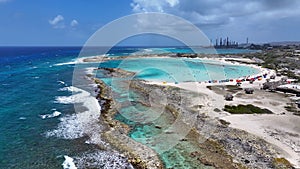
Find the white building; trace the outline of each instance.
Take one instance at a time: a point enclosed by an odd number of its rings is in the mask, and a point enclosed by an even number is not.
[[[294,51],[293,55],[296,56],[300,56],[300,50],[294,50]]]

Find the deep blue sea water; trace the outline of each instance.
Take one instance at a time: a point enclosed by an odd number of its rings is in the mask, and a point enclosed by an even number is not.
[[[54,100],[56,96],[69,94],[65,92],[59,92],[58,89],[64,86],[58,81],[63,81],[67,84],[71,84],[71,79],[70,74],[72,71],[72,66],[58,67],[53,65],[58,62],[64,62],[76,57],[77,53],[75,52],[72,53],[73,48],[68,49],[56,48],[0,48],[0,90],[1,95],[0,124],[0,168],[59,168],[64,158],[59,159],[59,155],[63,155],[72,152],[72,147],[68,146],[68,142],[55,138],[50,141],[44,135],[45,131],[53,129],[58,122],[58,119],[42,119],[39,115],[47,114],[51,114],[56,110],[65,114],[72,113],[72,106],[55,104]]]
[[[0,154],[0,168],[14,168],[18,169],[33,168],[62,168],[62,164],[65,160],[64,155],[77,159],[78,167],[86,168],[88,166],[84,160],[80,161],[80,158],[84,159],[105,157],[102,153],[111,154],[107,156],[113,157],[117,155],[110,152],[101,150],[92,144],[88,144],[86,135],[81,133],[81,128],[85,128],[84,121],[76,122],[82,116],[74,116],[75,111],[74,108],[71,89],[66,87],[72,86],[72,78],[74,67],[73,63],[82,49],[78,47],[0,47]],[[128,47],[126,48],[115,48],[110,51],[110,56],[121,56],[131,54],[146,53],[189,52],[189,49],[181,48],[144,48]],[[233,50],[220,50],[221,53],[232,53],[247,52],[246,50],[238,51]],[[90,51],[89,55],[94,55],[99,54],[96,49]],[[93,87],[90,87],[90,93],[93,97]]]

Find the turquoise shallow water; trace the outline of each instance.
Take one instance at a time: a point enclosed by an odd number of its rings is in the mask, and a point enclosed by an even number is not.
[[[242,49],[222,49],[204,48],[199,48],[195,47],[192,49],[184,47],[158,47],[156,48],[147,48],[139,50],[138,50],[135,52],[130,54],[136,55],[143,54],[155,54],[174,53],[190,53],[209,54],[217,54],[215,53],[222,54],[232,54],[247,53],[251,53],[260,52],[256,50]],[[113,54],[110,56],[114,56],[118,54]]]
[[[109,61],[101,64],[100,66],[105,67],[119,68],[138,73],[134,78],[148,80],[162,81],[171,82],[184,82],[197,81],[197,82],[213,80],[224,80],[233,78],[233,79],[245,76],[254,75],[259,73],[259,70],[253,68],[248,66],[243,66],[227,64],[215,61],[210,61],[198,59],[157,58],[140,58],[136,59],[129,59],[113,61]]]

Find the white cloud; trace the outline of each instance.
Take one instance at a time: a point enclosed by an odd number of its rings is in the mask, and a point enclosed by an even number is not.
[[[172,14],[183,17],[197,24],[225,24],[238,18],[243,17],[248,17],[255,18],[259,16],[265,19],[275,19],[288,17],[298,15],[300,14],[300,0],[281,1],[283,0],[254,0],[250,1],[232,0],[150,0],[133,0],[131,4],[133,12],[163,12]]]
[[[294,18],[300,17],[300,0],[291,0],[287,1],[281,0],[210,0],[138,0],[132,0],[131,6],[134,13],[141,12],[160,12],[172,14],[187,19],[196,25],[205,32],[212,36],[212,38],[219,36],[233,36],[233,38],[243,36],[243,39],[248,36],[256,36],[256,39],[260,39],[258,31],[271,32],[273,25],[276,25],[281,32],[286,32],[287,29],[293,29],[293,32],[296,32],[296,27],[300,24],[296,23],[292,24],[295,20]],[[290,25],[279,24],[282,22],[289,23]],[[300,33],[298,37],[300,38]]]
[[[66,20],[65,19],[62,15],[57,15],[57,16],[52,19],[51,19],[48,21],[51,26],[56,29],[72,28],[74,28],[80,23],[75,19],[71,20],[71,21],[68,26],[68,24],[64,24],[70,21]]]
[[[74,27],[78,25],[79,24],[77,20],[73,19],[70,24],[71,27]]]
[[[176,6],[179,2],[179,0],[166,0],[167,2],[170,6],[171,7],[172,7]]]
[[[133,2],[131,4],[132,7],[134,12],[165,12],[165,8],[175,7],[179,2],[179,0],[133,0]]]
[[[63,20],[64,22],[64,17],[61,15],[57,15],[56,17],[51,20],[49,20],[49,24],[53,26],[53,28],[64,28],[65,26]]]

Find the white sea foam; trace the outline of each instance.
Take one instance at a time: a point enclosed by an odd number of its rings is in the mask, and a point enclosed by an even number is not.
[[[96,69],[98,68],[95,67],[89,67],[88,69],[87,67],[85,73],[88,74],[94,75],[95,68]]]
[[[75,61],[66,62],[54,64],[53,66],[58,66],[69,65],[73,65],[79,63],[76,59]]]
[[[59,84],[66,85],[64,81],[57,81]]]
[[[68,104],[74,104],[75,103],[75,99],[74,96],[57,96],[55,99],[55,103]]]
[[[65,155],[65,157],[64,155],[65,161],[62,163],[63,169],[77,169],[77,168],[74,162],[73,163],[73,159],[70,157]]]
[[[85,59],[93,58],[97,57],[108,56],[110,55],[104,54],[102,55],[93,56],[81,57],[76,59],[72,59],[74,60],[68,62],[58,63],[57,63],[52,66],[61,66],[68,65],[83,64],[88,64],[88,62],[84,62]],[[89,63],[91,63],[90,61]]]
[[[61,112],[57,111],[55,111],[51,114],[40,115],[41,118],[44,119],[50,118],[57,117],[61,115]]]
[[[77,93],[70,96],[58,96],[56,97],[54,102],[56,103],[67,104],[82,103],[86,102],[85,98],[89,98],[88,102],[89,101],[90,101],[92,97],[89,92],[82,90],[73,86],[68,86],[70,87],[63,88],[59,90],[65,91],[67,90],[72,92],[76,92]]]
[[[19,120],[26,120],[26,117],[19,117]]]
[[[112,169],[133,169],[132,165],[128,163],[128,159],[122,155],[117,153],[110,152],[104,151],[97,151],[99,152],[90,153],[86,153],[84,154],[80,157],[74,157],[75,160],[78,167],[81,168],[93,168]]]
[[[96,56],[92,56],[90,57],[83,57],[75,59],[72,60],[72,61],[60,63],[55,64],[52,66],[58,66],[71,65],[80,64],[84,64],[87,62],[84,62],[84,59],[88,58],[92,58]]]
[[[153,49],[143,49],[142,51],[146,53],[150,53],[153,52]]]
[[[48,131],[46,134],[47,137],[55,136],[60,138],[69,139],[73,139],[80,138],[84,136],[83,123],[81,123],[79,118],[78,118],[76,114],[72,115],[71,115],[60,118],[60,122],[61,121],[58,126],[57,129],[51,130],[53,131]]]
[[[83,90],[76,87],[72,87],[72,91],[76,93],[71,96],[61,96],[56,98],[57,103],[67,104],[76,103],[82,103],[82,106],[86,108],[87,110],[83,112],[77,112],[74,114],[65,116],[60,118],[60,122],[58,125],[57,129],[47,132],[46,135],[47,137],[54,136],[61,138],[68,139],[73,139],[80,138],[84,136],[89,136],[90,140],[87,142],[94,144],[100,144],[104,145],[105,144],[100,137],[100,133],[103,129],[99,121],[100,112],[101,108],[99,104],[97,99],[88,92]]]
[[[60,88],[59,91],[68,91],[73,92],[74,91],[74,87],[72,86],[67,86],[69,87]]]

